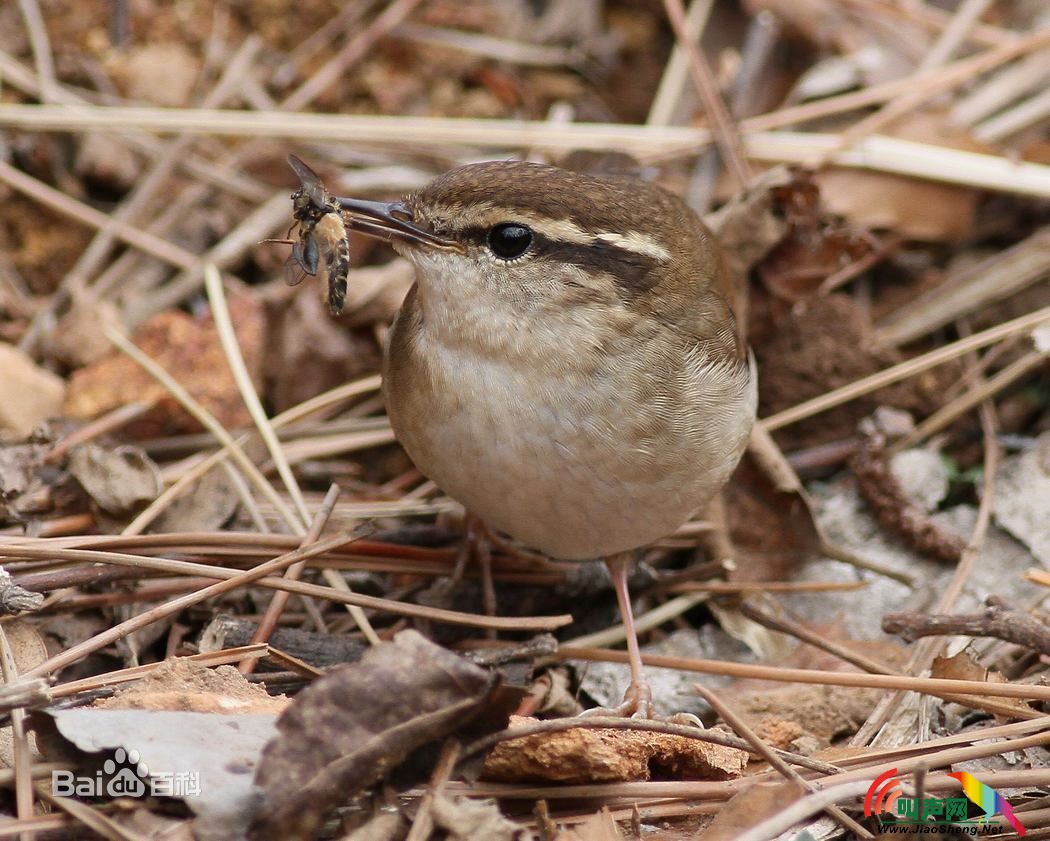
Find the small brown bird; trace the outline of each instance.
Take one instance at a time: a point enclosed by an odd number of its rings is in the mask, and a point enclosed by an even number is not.
[[[731,308],[732,282],[713,237],[685,203],[657,186],[627,176],[590,176],[533,163],[501,161],[457,167],[398,203],[338,199],[351,229],[386,239],[416,266],[416,282],[393,325],[384,368],[387,409],[396,435],[420,470],[487,524],[559,560],[606,558],[615,584],[630,653],[632,683],[620,712],[652,717],[651,694],[643,674],[626,583],[634,551],[672,532],[717,494],[737,464],[747,442],[756,412],[756,377]]]

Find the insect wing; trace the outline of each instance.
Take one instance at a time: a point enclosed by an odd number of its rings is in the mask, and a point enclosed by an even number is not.
[[[298,213],[301,200],[300,196],[306,197],[315,209],[320,210],[326,206],[328,196],[323,184],[317,174],[299,158],[290,154],[288,158],[288,162],[299,179],[301,186],[299,191],[293,195],[293,202]]]

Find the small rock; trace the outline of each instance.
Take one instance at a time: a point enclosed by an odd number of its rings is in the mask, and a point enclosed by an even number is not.
[[[129,98],[164,107],[184,107],[188,104],[200,70],[200,60],[183,45],[174,43],[147,44],[129,51],[122,65],[113,73],[123,81]]]
[[[119,190],[128,190],[137,180],[141,172],[141,164],[139,158],[120,140],[112,136],[93,132],[88,132],[83,135],[76,153],[74,168],[77,175],[109,186]]]
[[[947,495],[949,482],[946,466],[937,452],[926,449],[910,449],[893,456],[890,466],[892,473],[907,496],[922,506],[927,513],[934,511]]]
[[[60,415],[67,387],[61,378],[37,365],[31,358],[10,344],[0,343],[0,370],[4,373],[0,380],[0,431],[8,431],[20,438],[27,437],[40,422],[50,417]]]
[[[1044,566],[1050,567],[1050,530],[1046,527],[1050,518],[1050,432],[1044,432],[1030,450],[1004,460],[996,476],[993,515],[997,523],[1015,538],[1028,547]]]

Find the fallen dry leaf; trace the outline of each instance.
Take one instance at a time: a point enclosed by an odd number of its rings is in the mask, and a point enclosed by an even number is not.
[[[40,469],[52,447],[48,444],[33,442],[24,444],[0,446],[0,522],[19,521],[26,515],[49,509],[51,500],[49,477],[41,475]]]
[[[672,779],[727,779],[739,776],[749,759],[746,751],[680,736],[644,731],[591,728],[575,728],[569,730],[528,736],[499,743],[485,760],[484,775],[487,779],[509,782],[557,782],[571,784],[584,784],[598,782],[648,780],[652,777]],[[525,726],[535,720],[512,715],[510,727]]]
[[[149,532],[159,533],[196,532],[216,531],[231,520],[240,506],[241,498],[227,471],[220,469],[212,469],[194,483],[192,487],[180,496],[161,513],[148,528]]]
[[[372,338],[348,329],[342,322],[329,316],[317,294],[297,294],[272,325],[267,357],[267,379],[271,382],[270,391],[275,408],[279,411],[357,377],[375,372],[380,363],[380,353]],[[353,269],[347,292],[349,302],[354,293],[358,269]]]
[[[799,786],[792,782],[780,781],[749,786],[733,796],[720,811],[700,836],[701,841],[733,841],[765,819],[781,813],[801,796]]]
[[[473,841],[478,838],[487,841],[521,841],[530,835],[527,829],[503,817],[495,801],[485,800],[473,800],[466,798],[453,798],[439,793],[432,801],[431,812],[436,828],[446,830],[448,841]]]
[[[625,836],[620,830],[607,808],[603,808],[585,820],[578,823],[570,828],[562,829],[556,837],[554,841],[624,841]]]
[[[72,746],[88,755],[116,749],[117,773],[128,773],[120,766],[131,767],[136,788],[129,790],[131,794],[153,792],[181,797],[198,817],[193,830],[198,841],[223,841],[244,836],[245,827],[256,806],[257,793],[252,784],[252,773],[259,761],[261,751],[276,732],[276,715],[234,715],[154,710],[74,708],[32,714],[31,723],[48,758],[71,760],[82,775],[94,778],[91,759],[71,750]]]
[[[109,513],[118,516],[135,512],[154,500],[163,489],[159,468],[140,448],[129,445],[108,449],[98,444],[90,442],[73,448],[69,455],[68,468],[70,473],[99,507]]]
[[[279,736],[267,746],[254,782],[265,794],[251,834],[254,839],[310,839],[328,811],[384,777],[420,746],[441,739],[477,715],[496,686],[496,677],[408,629],[397,634],[392,642],[375,646],[356,664],[333,670],[300,693],[278,723]]]
[[[45,643],[33,626],[24,620],[15,620],[4,624],[4,631],[18,675],[30,670],[46,661],[48,654]],[[0,766],[7,768],[14,768],[14,753],[12,728],[10,724],[0,728]],[[31,750],[36,758],[36,737],[30,732],[28,736]],[[7,683],[0,675],[0,684]]]
[[[818,184],[810,174],[795,169],[791,181],[772,187],[770,191],[774,212],[783,218],[786,229],[784,236],[764,257],[758,265],[759,273],[765,286],[777,297],[792,303],[813,295],[827,278],[872,253],[877,248],[874,239],[861,227],[845,223],[828,211]]]
[[[828,210],[846,217],[853,224],[866,229],[892,230],[911,240],[937,242],[956,242],[966,238],[972,232],[978,197],[976,190],[891,174],[829,168],[815,176]],[[960,150],[994,154],[995,150],[975,140],[966,129],[951,125],[946,114],[922,109],[881,131],[884,135]]]

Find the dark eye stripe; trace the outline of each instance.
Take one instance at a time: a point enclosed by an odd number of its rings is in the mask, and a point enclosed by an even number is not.
[[[533,229],[533,239],[531,250],[534,259],[558,260],[578,266],[584,269],[592,269],[606,273],[615,279],[625,297],[631,298],[652,288],[658,280],[654,272],[658,262],[650,256],[596,238],[585,244],[551,238]],[[465,244],[486,247],[489,228],[479,226],[460,229],[454,236]]]
[[[596,270],[612,277],[626,297],[631,298],[652,288],[658,280],[654,270],[658,263],[653,257],[594,238],[589,244],[550,239],[536,233],[534,247],[537,254],[546,258],[572,264],[586,270]]]

